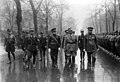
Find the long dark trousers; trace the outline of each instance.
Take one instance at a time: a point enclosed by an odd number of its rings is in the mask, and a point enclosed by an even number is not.
[[[14,52],[11,52],[12,51],[8,52],[8,58],[10,62],[11,60],[10,52],[11,53],[13,56],[14,60],[15,60],[15,56]]]
[[[53,64],[57,64],[58,54],[58,49],[51,49],[51,54],[50,52],[52,61]]]

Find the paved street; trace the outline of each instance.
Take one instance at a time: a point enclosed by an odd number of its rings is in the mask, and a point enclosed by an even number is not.
[[[99,50],[96,55],[97,56],[97,60],[95,65],[95,69],[93,70],[88,70],[87,67],[87,56],[85,56],[85,62],[81,64],[80,61],[79,52],[81,51],[78,51],[78,54],[76,58],[76,66],[74,68],[70,68],[64,64],[65,60],[64,58],[64,54],[63,51],[61,55],[61,53],[59,53],[58,62],[58,68],[52,68],[51,64],[52,64],[50,57],[51,56],[46,54],[46,59],[45,64],[42,60],[42,62],[38,61],[36,65],[36,68],[35,68],[28,70],[24,68],[22,60],[23,52],[20,50],[16,50],[16,61],[10,65],[6,63],[8,62],[7,55],[7,54],[3,52],[5,51],[1,51],[0,58],[0,82],[120,82],[120,63],[103,52],[104,51]],[[1,49],[3,48],[1,47],[0,47]],[[36,59],[38,60],[38,58]]]

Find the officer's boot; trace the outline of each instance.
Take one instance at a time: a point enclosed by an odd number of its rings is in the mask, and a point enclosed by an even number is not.
[[[83,63],[85,59],[85,57],[84,59],[85,55],[85,51],[83,51]]]
[[[95,66],[96,57],[95,59],[95,57],[92,57],[92,68],[96,67]]]

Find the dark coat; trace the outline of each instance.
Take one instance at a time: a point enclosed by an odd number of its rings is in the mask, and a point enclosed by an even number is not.
[[[45,47],[47,43],[46,38],[44,37],[40,37],[38,43],[38,48],[41,49],[45,49]]]
[[[15,38],[14,35],[9,36],[11,37],[6,36],[5,39],[5,44],[4,44],[6,48],[6,52],[14,52],[15,50],[15,44],[14,46],[15,42]]]
[[[61,46],[61,40],[60,40],[60,36],[57,35],[52,35],[49,37],[49,40],[48,40],[48,47],[52,49],[58,49]],[[53,37],[55,37],[55,39]],[[57,39],[55,40],[55,39]]]
[[[28,40],[28,50],[33,53],[36,52],[37,52],[37,47],[38,41],[36,37],[29,37]]]
[[[82,48],[83,50],[85,46],[85,37],[86,36],[82,35],[78,37],[78,45],[81,51]]]

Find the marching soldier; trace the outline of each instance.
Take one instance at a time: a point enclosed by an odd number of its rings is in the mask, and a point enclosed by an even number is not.
[[[65,35],[63,36],[62,45],[63,50],[64,49],[65,57],[65,63],[67,63],[67,61],[66,50],[64,48],[65,48],[65,40],[68,35],[68,30],[65,30]]]
[[[85,39],[84,32],[85,31],[81,30],[81,34],[78,38],[78,44],[80,51],[81,62],[84,61],[85,52],[84,51],[84,43],[85,45],[84,41],[85,41],[84,37]]]
[[[38,47],[40,51],[40,57],[42,57],[38,60],[41,61],[43,57],[45,60],[45,57],[46,45],[47,44],[46,39],[43,35],[42,31],[40,34],[41,34],[41,35],[38,42]]]
[[[57,62],[58,54],[58,50],[60,47],[61,43],[60,36],[59,37],[56,33],[56,28],[53,28],[51,31],[52,33],[50,37],[49,38],[48,42],[48,46],[51,50],[50,55],[51,55],[52,63],[53,66],[57,67]]]
[[[85,50],[87,51],[88,61],[88,66],[90,66],[89,70],[90,68],[91,70],[91,58],[92,60],[92,65],[94,69],[94,65],[96,60],[95,56],[94,56],[96,51],[98,48],[97,42],[96,35],[92,33],[93,29],[93,27],[88,27],[88,33],[89,34],[85,35]]]
[[[75,58],[77,54],[78,46],[78,40],[76,35],[75,37],[75,31],[73,31],[72,35],[73,45],[75,46],[71,46],[74,48],[75,48],[75,49],[71,55],[72,55],[72,62],[75,66]]]
[[[8,52],[8,57],[9,61],[8,64],[11,64],[11,61],[10,52],[13,56],[15,62],[15,53],[14,55],[15,49],[15,44],[14,46],[15,42],[15,36],[12,34],[11,33],[10,29],[7,29],[7,36],[5,37],[5,41],[4,45],[6,49],[7,54]]]
[[[34,30],[30,30],[30,35],[28,37],[28,46],[27,50],[32,54],[29,54],[28,59],[30,59],[33,55],[33,67],[35,67],[36,58],[37,54],[37,43],[38,45],[37,37],[34,36],[33,31]]]
[[[26,51],[28,43],[28,38],[26,32],[23,31],[23,33],[20,39],[20,41],[21,47],[24,52],[23,61],[25,59],[26,55],[25,51]]]
[[[77,53],[77,48],[78,44],[77,43],[77,39],[75,35],[74,35],[72,30],[68,30],[68,34],[69,33],[65,40],[65,47],[67,59],[67,63],[70,65],[71,65],[71,59],[73,64],[75,63],[75,57]],[[72,60],[71,58],[72,56]]]

